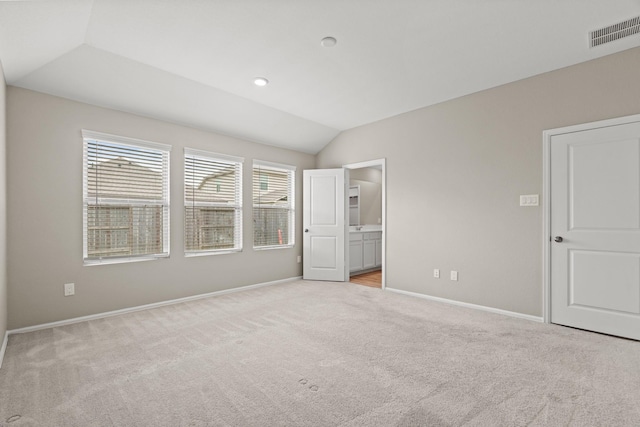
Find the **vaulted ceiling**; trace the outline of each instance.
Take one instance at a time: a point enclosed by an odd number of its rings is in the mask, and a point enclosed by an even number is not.
[[[33,1],[0,1],[0,57],[8,84],[94,104],[309,153],[317,153],[341,131],[443,101],[634,47],[640,46],[640,34],[590,49],[588,32],[640,15],[640,0],[196,0],[37,0]],[[320,41],[328,35],[338,40],[334,47],[322,47]],[[270,81],[266,87],[254,86],[253,79],[261,75]]]

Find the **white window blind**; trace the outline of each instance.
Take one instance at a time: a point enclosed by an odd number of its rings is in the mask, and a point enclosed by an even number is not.
[[[192,255],[237,251],[242,250],[242,165],[243,159],[229,156],[185,148],[185,255]]]
[[[169,158],[170,146],[139,140],[83,130],[84,161],[83,168],[83,222],[84,260],[85,264],[121,262],[133,259],[165,257],[169,255]]]
[[[255,160],[253,164],[253,212],[254,234],[254,248],[290,247],[294,245],[295,227],[295,202],[294,198],[295,190],[295,167],[291,166]]]

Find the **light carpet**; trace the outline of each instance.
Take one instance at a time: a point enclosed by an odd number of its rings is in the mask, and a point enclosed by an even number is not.
[[[39,331],[10,336],[4,364],[0,372],[0,426],[488,426],[640,426],[640,343],[559,326],[543,324],[404,296],[354,284],[299,281]]]

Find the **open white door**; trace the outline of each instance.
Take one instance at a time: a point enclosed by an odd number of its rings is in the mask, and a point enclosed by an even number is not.
[[[612,126],[594,125],[594,128],[581,131],[571,131],[551,136],[551,322],[560,324],[640,340],[640,121]]]
[[[308,280],[339,281],[349,281],[348,264],[348,205],[346,201],[348,180],[348,169],[332,169],[303,170],[303,279]]]

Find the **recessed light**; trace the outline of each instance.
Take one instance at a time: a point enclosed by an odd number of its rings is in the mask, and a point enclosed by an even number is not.
[[[333,37],[326,37],[321,40],[321,46],[326,47],[332,47],[336,45],[337,43],[337,39]]]
[[[256,77],[254,80],[254,84],[257,86],[262,87],[266,86],[269,82],[268,79],[267,79],[263,77]]]

